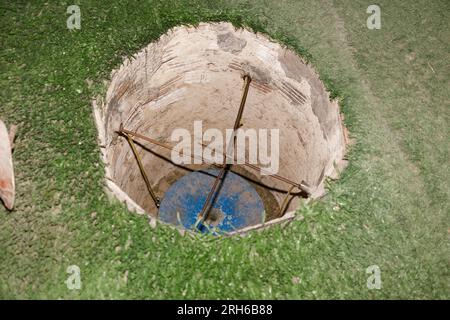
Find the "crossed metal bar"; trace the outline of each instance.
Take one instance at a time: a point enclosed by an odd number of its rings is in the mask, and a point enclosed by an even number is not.
[[[153,190],[149,182],[149,180],[142,164],[142,162],[134,144],[133,137],[139,138],[151,143],[172,151],[174,147],[138,133],[125,129],[121,122],[118,133],[126,137],[134,154],[148,190],[157,208],[159,208],[160,200]],[[212,187],[198,216],[195,225],[195,227],[207,217],[207,213],[213,199],[213,196],[216,192],[225,174],[230,168],[231,164],[226,164],[226,158],[231,157],[226,150],[223,154],[223,165],[212,164],[222,168],[216,177]],[[311,194],[311,187],[303,181],[298,183],[277,174],[272,174],[263,169],[244,160],[244,165],[255,170],[267,173],[274,178],[289,184],[291,185],[288,195],[290,194],[294,187],[296,187],[307,194]],[[240,126],[251,80],[250,75],[244,75],[244,90],[242,96],[240,105],[233,129],[233,148],[235,147],[236,135],[235,136],[236,131]],[[286,204],[283,201],[282,211]],[[195,155],[190,154],[191,158],[195,158]],[[232,160],[236,160],[234,156]],[[203,144],[203,146],[208,147]]]

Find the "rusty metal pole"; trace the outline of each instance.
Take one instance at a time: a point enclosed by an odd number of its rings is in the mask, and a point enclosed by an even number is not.
[[[226,153],[223,157],[223,166],[215,180],[213,185],[209,193],[203,206],[201,211],[198,216],[195,225],[195,229],[199,223],[204,221],[206,219],[208,210],[209,210],[213,196],[216,192],[226,172],[229,168],[229,166],[226,162]],[[235,134],[236,130],[240,127],[241,120],[243,113],[246,101],[251,80],[251,77],[248,75],[244,75],[244,88],[237,116],[234,124],[233,131],[233,149],[235,146]]]
[[[149,193],[152,198],[154,202],[156,207],[159,208],[160,204],[160,200],[158,196],[155,193],[152,188],[146,173],[142,163],[141,159],[135,146],[132,138],[126,133],[122,130],[121,133],[126,137],[129,144],[137,161],[140,170],[147,188]]]

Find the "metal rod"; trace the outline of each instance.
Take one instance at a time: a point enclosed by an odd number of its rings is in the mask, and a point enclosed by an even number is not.
[[[124,134],[128,141],[136,159],[140,170],[144,180],[149,193],[151,196],[154,202],[156,207],[159,208],[160,204],[160,200],[154,192],[149,181],[144,168],[140,157],[135,146],[132,138],[127,134],[123,132],[122,133]]]
[[[221,182],[227,170],[229,169],[230,165],[226,163],[226,154],[223,157],[223,166],[219,174],[216,178],[212,187],[207,197],[200,213],[199,213],[195,227],[199,224],[198,223],[203,221],[206,219],[208,210],[210,206],[213,195],[216,193],[217,189],[220,185],[219,183]],[[244,75],[244,88],[238,112],[233,129],[233,149],[235,146],[235,141],[236,139],[235,134],[236,130],[240,127],[241,120],[243,113],[246,101],[251,80],[251,77],[248,75]]]
[[[288,199],[292,191],[295,187],[296,186],[292,185],[288,192],[283,200],[282,204],[280,208],[280,211],[279,216],[281,217],[286,209],[287,203],[288,203]]]
[[[241,102],[240,105],[233,129],[233,134],[240,126],[241,120],[247,97],[250,84],[251,80],[251,77],[248,75],[244,75],[244,90],[241,98]]]
[[[118,132],[122,134],[131,135],[147,141],[153,144],[160,146],[169,150],[173,150],[175,148],[171,146],[158,141],[149,137],[143,135],[136,132],[130,131],[121,127],[120,127],[118,131]]]
[[[277,174],[273,174],[266,170],[255,165],[249,164],[251,163],[246,162],[244,165],[256,170],[260,170],[260,171],[268,173],[268,175],[272,176],[272,177],[289,184],[299,188],[302,191],[308,194],[309,196],[311,193],[310,186],[308,185],[303,181],[300,183],[295,182],[287,178]]]
[[[215,179],[212,187],[209,193],[208,194],[204,204],[200,213],[198,214],[197,219],[195,223],[194,228],[198,228],[197,227],[199,223],[204,221],[206,217],[207,213],[208,208],[209,209],[212,198],[216,191],[219,186],[219,183],[223,178],[227,170],[227,166],[225,165],[224,165]]]

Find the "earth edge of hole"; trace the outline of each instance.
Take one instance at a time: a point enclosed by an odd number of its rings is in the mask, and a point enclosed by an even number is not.
[[[170,29],[156,41],[151,43],[134,55],[134,60],[125,60],[119,68],[113,71],[104,103],[100,105],[93,99],[93,107],[102,159],[105,165],[105,176],[107,188],[118,200],[125,203],[130,211],[148,215],[153,224],[156,216],[147,202],[142,197],[148,194],[129,191],[132,184],[137,183],[138,189],[143,190],[135,164],[131,163],[129,146],[120,141],[116,131],[119,122],[167,142],[171,131],[169,127],[183,126],[183,121],[174,121],[171,110],[182,108],[178,113],[181,119],[190,111],[182,101],[198,101],[205,110],[198,112],[190,120],[201,119],[206,121],[207,127],[213,127],[221,122],[233,122],[237,106],[240,83],[234,83],[235,76],[249,73],[255,81],[251,90],[259,95],[251,103],[255,108],[243,119],[244,125],[252,124],[256,127],[261,127],[262,123],[282,127],[286,132],[279,138],[293,136],[287,149],[292,152],[292,146],[297,147],[289,159],[280,164],[287,176],[304,180],[317,187],[311,198],[318,198],[325,193],[323,182],[326,177],[336,178],[346,165],[345,154],[349,142],[347,130],[344,126],[337,101],[330,101],[329,94],[315,70],[298,55],[262,34],[256,34],[246,29],[237,29],[228,22],[214,23],[201,23],[197,28],[181,26]],[[154,181],[156,190],[162,195],[179,176],[181,171],[174,171],[143,156],[146,167],[159,170]],[[243,233],[293,219],[300,201],[291,202],[282,217],[272,216],[267,222],[242,229],[236,233]],[[216,98],[217,103],[213,107],[227,106],[226,100],[230,100],[228,115],[215,122],[208,117],[208,113],[214,113],[210,103],[205,103],[204,97]],[[124,178],[120,168],[130,168],[134,170],[126,170],[129,178]],[[286,185],[273,183],[271,187],[287,189]],[[267,115],[273,113],[279,116],[271,122]],[[281,196],[274,194],[275,201],[280,206]],[[252,122],[252,116],[265,120]],[[155,170],[148,170],[150,178]],[[143,118],[151,123],[145,125]],[[144,150],[145,146],[140,146],[140,152]],[[197,43],[194,49],[191,43]],[[198,91],[204,91],[200,97]],[[307,167],[311,162],[315,166]]]

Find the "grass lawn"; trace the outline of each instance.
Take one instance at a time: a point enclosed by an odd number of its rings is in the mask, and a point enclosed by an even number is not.
[[[0,207],[0,298],[149,298],[164,299],[181,298],[214,299],[218,298],[283,299],[349,298],[353,299],[400,298],[449,298],[449,222],[450,50],[450,1],[444,0],[407,2],[380,0],[382,30],[369,30],[366,25],[368,1],[320,0],[314,1],[278,0],[239,1],[235,0],[89,1],[35,1],[1,1],[0,96],[0,117],[8,124],[19,124],[14,155],[16,178],[16,209],[11,213]],[[264,32],[308,58],[332,92],[340,98],[347,125],[355,142],[349,155],[350,164],[339,181],[330,182],[328,196],[321,201],[299,208],[297,220],[285,227],[278,226],[249,236],[221,239],[184,237],[168,227],[152,228],[145,217],[129,213],[123,205],[108,198],[103,189],[104,170],[100,160],[90,101],[91,97],[105,94],[105,82],[124,57],[137,51],[175,25],[202,21],[228,21]],[[81,10],[81,30],[69,32],[66,26],[66,7],[77,3]],[[68,290],[66,268],[71,265],[80,266],[82,290]],[[377,264],[381,271],[382,289],[368,290],[366,268]]]

